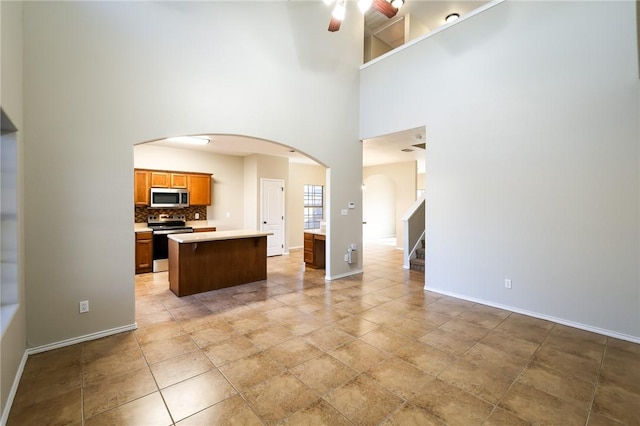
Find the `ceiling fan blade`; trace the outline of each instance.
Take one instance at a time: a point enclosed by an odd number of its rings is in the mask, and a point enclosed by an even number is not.
[[[374,8],[387,17],[390,18],[394,17],[397,13],[398,10],[385,0],[373,0],[372,5],[373,9]]]
[[[328,31],[333,32],[335,32],[339,30],[341,25],[341,21],[337,19],[332,16],[329,24]]]

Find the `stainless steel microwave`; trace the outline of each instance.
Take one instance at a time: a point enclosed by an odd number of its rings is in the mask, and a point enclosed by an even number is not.
[[[151,188],[151,201],[150,208],[185,208],[189,206],[189,195],[187,189],[158,188]]]

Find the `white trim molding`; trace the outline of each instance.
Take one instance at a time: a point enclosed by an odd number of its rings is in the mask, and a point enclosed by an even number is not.
[[[4,410],[0,419],[0,425],[5,426],[7,423],[9,414],[11,410],[13,402],[15,398],[17,391],[26,363],[28,356],[26,350],[22,358],[17,371],[5,405]]]
[[[17,372],[12,386],[6,402],[4,410],[0,419],[0,426],[5,426],[7,422],[12,406],[28,357],[32,355],[76,344],[130,331],[137,330],[137,322],[133,324],[106,330],[77,337],[49,344],[26,349],[24,353]]]
[[[359,269],[351,271],[345,273],[331,276],[325,276],[325,280],[330,281],[346,277],[363,273],[363,269]]]
[[[579,329],[618,339],[640,344],[640,337],[625,334],[568,320],[534,312],[481,299],[467,296],[434,288],[428,288],[425,284],[424,290],[434,292],[440,294],[497,308],[528,316]]]
[[[129,325],[114,328],[69,339],[27,349],[26,351],[27,355],[31,355],[76,344],[101,338],[129,331],[137,330],[137,322]]]

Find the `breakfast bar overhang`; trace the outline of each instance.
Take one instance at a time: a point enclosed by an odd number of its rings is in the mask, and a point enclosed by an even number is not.
[[[267,279],[267,237],[271,233],[243,230],[236,230],[169,235],[169,282],[171,291],[179,297]]]

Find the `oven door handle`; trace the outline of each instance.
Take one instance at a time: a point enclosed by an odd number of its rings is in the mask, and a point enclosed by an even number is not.
[[[166,235],[170,234],[187,233],[191,233],[194,231],[191,229],[189,230],[167,230],[153,231],[153,235]]]

